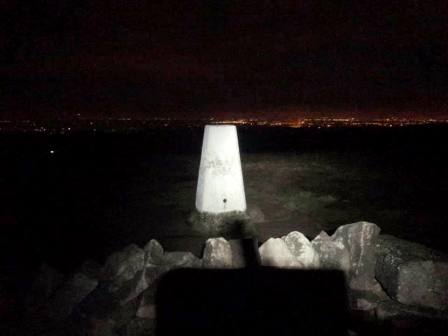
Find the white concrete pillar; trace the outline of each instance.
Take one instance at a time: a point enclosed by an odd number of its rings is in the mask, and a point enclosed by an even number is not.
[[[233,125],[206,125],[204,132],[203,142],[196,196],[196,209],[200,212],[204,212],[217,214],[234,211],[246,211],[246,202],[237,135],[236,127]]]

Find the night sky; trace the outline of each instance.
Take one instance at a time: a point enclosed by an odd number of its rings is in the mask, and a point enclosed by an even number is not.
[[[138,0],[116,1],[85,0],[69,1],[48,0],[44,1],[4,1],[0,38],[0,119],[70,119],[79,114],[83,117],[103,118],[112,117],[146,118],[159,117],[188,118],[214,117],[218,118],[239,117],[282,118],[295,117],[342,116],[366,117],[397,116],[418,117],[447,115],[448,81],[448,6],[445,0],[303,1],[180,1],[148,1]]]

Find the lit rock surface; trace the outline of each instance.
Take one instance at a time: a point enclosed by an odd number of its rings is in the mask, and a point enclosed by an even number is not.
[[[155,319],[156,317],[155,295],[154,291],[146,290],[142,295],[136,312],[136,316],[142,318]]]
[[[123,250],[115,253],[110,256],[106,261],[104,269],[104,275],[105,279],[113,279],[115,283],[120,283],[129,280],[133,279],[136,273],[144,268],[145,252],[135,244],[131,244]]]
[[[206,243],[203,255],[203,266],[207,268],[228,268],[232,267],[232,250],[230,245],[228,241],[221,237],[219,238],[212,238],[207,240]]]
[[[38,317],[31,325],[39,327],[43,321],[35,313],[40,310],[46,321],[55,325],[43,326],[49,330],[53,327],[66,326],[68,331],[81,335],[152,335],[157,316],[156,297],[157,289],[164,274],[173,269],[185,267],[226,268],[258,266],[260,258],[262,265],[285,268],[310,268],[343,270],[348,278],[347,295],[349,307],[354,314],[377,322],[421,319],[448,321],[448,260],[446,256],[423,246],[390,236],[378,236],[379,229],[375,224],[361,222],[342,226],[330,237],[323,231],[311,242],[300,232],[294,231],[281,238],[270,238],[259,247],[255,239],[227,240],[223,238],[207,239],[201,260],[189,252],[165,252],[157,240],[152,240],[142,249],[135,245],[131,245],[123,250],[110,256],[102,269],[93,262],[84,263],[73,276],[61,284],[61,275],[45,266],[38,277],[29,295],[39,299],[28,303],[36,304],[37,309],[31,310],[29,315]]]
[[[146,266],[151,265],[156,265],[161,263],[163,258],[164,250],[160,243],[156,240],[152,239],[145,245],[144,249],[146,262]]]
[[[200,267],[201,261],[195,256],[190,252],[186,252],[177,251],[173,252],[165,252],[162,259],[162,264],[167,266],[170,268],[183,268]]]
[[[119,295],[120,299],[120,303],[123,304],[134,299],[146,289],[149,285],[146,275],[146,269],[139,271],[135,274],[134,278],[126,282],[121,286]]]
[[[249,239],[240,239],[228,240],[231,247],[232,255],[232,268],[242,268],[246,267],[259,266],[261,263],[258,246],[258,240],[251,238]]]
[[[293,231],[287,235],[282,238],[289,250],[299,264],[306,268],[315,268],[319,267],[319,257],[312,245],[310,241],[301,233],[297,231]]]
[[[388,235],[380,236],[376,249],[377,253],[376,273],[376,277],[383,287],[391,297],[404,304],[435,308],[448,310],[448,260],[447,256],[418,244],[410,242]]]
[[[297,260],[297,259],[288,248],[288,247],[284,240],[277,238],[270,238],[264,243],[260,246],[259,251],[262,265],[266,266],[283,267],[291,268],[294,267],[303,267],[303,264]]]
[[[365,222],[359,222],[340,226],[331,237],[333,242],[344,245],[347,249],[350,255],[350,280],[349,284],[351,288],[362,290],[368,290],[373,286],[375,286],[375,266],[376,262],[375,247],[378,236],[380,232],[380,228],[376,224]]]
[[[236,127],[232,125],[205,125],[203,141],[196,197],[196,209],[200,212],[216,214],[234,211],[244,212],[246,209],[246,202],[239,150]]]
[[[348,274],[350,267],[350,254],[346,246],[341,242],[337,241],[333,241],[329,235],[323,231],[317,236],[316,236],[312,242],[312,245],[319,256],[320,264],[321,268],[326,269],[341,270]]]

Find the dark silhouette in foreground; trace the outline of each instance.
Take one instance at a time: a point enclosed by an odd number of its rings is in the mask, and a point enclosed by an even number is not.
[[[214,270],[182,269],[169,272],[162,279],[159,285],[156,299],[157,315],[156,334],[160,336],[185,334],[200,335],[341,335],[347,335],[348,313],[347,294],[343,272],[337,271],[309,270],[287,270],[259,266],[259,255],[253,240],[241,240],[247,267],[239,270]]]
[[[262,267],[255,269],[233,270],[191,270],[183,269],[170,272],[164,277],[159,286],[157,298],[157,319],[156,334],[160,336],[185,334],[200,335],[346,335],[348,318],[346,294],[342,272],[334,271],[316,271],[284,270]]]

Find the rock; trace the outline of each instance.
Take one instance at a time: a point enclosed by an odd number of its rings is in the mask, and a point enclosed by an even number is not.
[[[140,318],[153,319],[157,318],[156,317],[156,307],[154,303],[151,303],[145,302],[142,300],[140,305],[136,313],[136,316]]]
[[[99,320],[93,319],[90,323],[90,328],[87,333],[87,335],[100,336],[115,336],[119,335],[115,332],[115,321],[109,319],[107,320]]]
[[[155,321],[150,319],[135,318],[127,325],[126,332],[126,336],[150,336],[154,334],[155,326]]]
[[[230,240],[228,241],[231,249],[232,258],[232,262],[231,263],[233,268],[244,268],[246,265],[245,255],[243,247],[243,241],[241,240],[233,239],[235,240]],[[258,252],[258,247],[255,246],[255,247]]]
[[[136,313],[136,316],[140,318],[155,319],[156,315],[156,308],[154,304],[144,304],[146,305],[141,305],[138,309]]]
[[[73,310],[88,294],[94,290],[98,283],[98,279],[93,279],[82,273],[77,273],[72,277],[54,294],[49,303],[49,312],[52,317],[58,320],[62,320],[66,318],[71,314]]]
[[[201,261],[195,256],[190,252],[181,252],[175,251],[177,252],[166,252],[163,256],[162,261],[162,265],[167,266],[171,268],[184,268],[201,267]]]
[[[371,310],[377,307],[380,302],[391,299],[380,289],[375,291],[368,291],[350,290],[348,293],[349,304],[352,310]]]
[[[169,271],[172,267],[170,266],[154,266],[150,267],[147,267],[145,270],[146,281],[148,284],[148,288],[152,287],[157,284],[158,280],[162,277],[162,275]]]
[[[271,238],[262,245],[259,250],[262,265],[268,266],[285,267],[310,268],[317,268],[319,265],[319,257],[309,240],[300,232],[294,231],[281,238]]]
[[[257,239],[251,238],[246,239],[228,240],[230,245],[232,254],[232,268],[257,267],[261,264],[261,260],[259,252],[258,243]]]
[[[122,251],[112,254],[106,261],[103,273],[104,273],[104,279],[111,280],[115,281],[118,285],[122,282],[133,279],[136,273],[144,268],[145,262],[145,252],[136,245],[135,244],[131,244]]]
[[[442,310],[448,310],[448,260],[447,256],[418,244],[410,242],[387,235],[382,235],[378,241],[377,246],[377,250],[376,277],[389,295],[398,301],[404,304],[426,307]]]
[[[88,317],[89,319],[106,320],[110,318],[115,310],[120,309],[120,298],[115,294],[117,293],[110,288],[114,286],[112,281],[101,281],[94,290],[87,295],[78,306],[76,310],[77,315],[80,319]]]
[[[304,268],[315,268],[319,267],[319,257],[309,240],[301,233],[296,231],[294,231],[281,238],[282,239],[292,254],[300,264],[302,264]]]
[[[283,267],[304,267],[295,257],[288,248],[286,244],[283,239],[277,238],[270,238],[264,243],[260,246],[259,251],[262,265],[266,266]]]
[[[320,267],[324,269],[337,270],[341,270],[348,274],[350,269],[350,254],[347,247],[343,243],[339,241],[333,241],[329,235],[326,232],[322,231],[319,235],[315,237],[311,243],[319,257]]]
[[[127,326],[135,317],[138,306],[139,301],[137,300],[132,300],[134,301],[130,301],[123,305],[120,305],[119,309],[114,310],[111,316],[111,319],[114,320],[116,329],[120,333],[127,328]]]
[[[153,291],[149,291],[147,290],[142,294],[136,314],[136,316],[142,318],[155,319],[156,317],[155,295]]]
[[[149,284],[147,280],[146,273],[146,268],[145,270],[139,271],[135,274],[134,278],[125,282],[121,286],[117,291],[117,296],[120,300],[120,304],[123,305],[131,300],[135,298],[148,288]]]
[[[356,308],[360,310],[369,311],[375,309],[377,306],[376,302],[363,298],[358,298],[356,301]]]
[[[384,320],[388,320],[400,318],[408,318],[412,319],[421,318],[436,320],[443,320],[448,321],[448,314],[445,312],[443,312],[429,308],[414,306],[407,305],[391,300],[383,300],[377,304],[376,310],[376,314],[379,319]]]
[[[145,245],[144,249],[146,260],[146,265],[150,264],[155,265],[159,265],[162,261],[164,252],[163,248],[160,243],[156,240],[152,239]]]
[[[64,276],[59,272],[47,264],[42,264],[34,281],[31,288],[31,291],[28,297],[27,304],[28,308],[32,309],[44,305],[54,292],[62,285]]]
[[[421,307],[405,305],[392,300],[380,302],[376,308],[376,316],[379,321],[382,321],[387,324],[388,334],[393,335],[441,335],[445,334],[448,327],[448,315],[439,311],[433,309]]]
[[[113,290],[110,288],[115,286],[111,281],[103,281],[98,284],[97,288],[88,295],[78,306],[73,315],[79,326],[86,326],[81,330],[80,334],[89,334],[87,331],[89,327],[97,321],[113,321],[113,325],[115,330],[126,328],[126,326],[135,316],[138,306],[139,301],[134,299],[125,301],[124,298],[130,295],[129,294],[124,287],[119,290]]]
[[[361,290],[367,290],[375,284],[374,275],[375,277],[375,266],[376,262],[375,247],[377,238],[380,232],[380,228],[376,224],[365,222],[358,222],[356,223],[340,226],[331,237],[334,242],[338,244],[342,244],[348,249],[350,256],[350,270],[349,275],[350,277],[349,284],[351,288]]]
[[[203,255],[203,266],[207,268],[228,268],[232,267],[232,252],[231,247],[228,241],[221,237],[219,238],[211,238],[206,241],[206,243]]]
[[[148,281],[155,281],[149,276],[147,276],[147,272],[151,272],[151,268],[147,268],[147,269],[140,271],[135,274],[134,278],[123,282],[118,286],[112,281],[105,281],[101,282],[97,289],[83,301],[82,306],[84,312],[90,311],[87,315],[93,315],[99,318],[109,317],[111,312],[112,311],[117,309],[119,305],[123,306],[136,298],[152,284]]]

